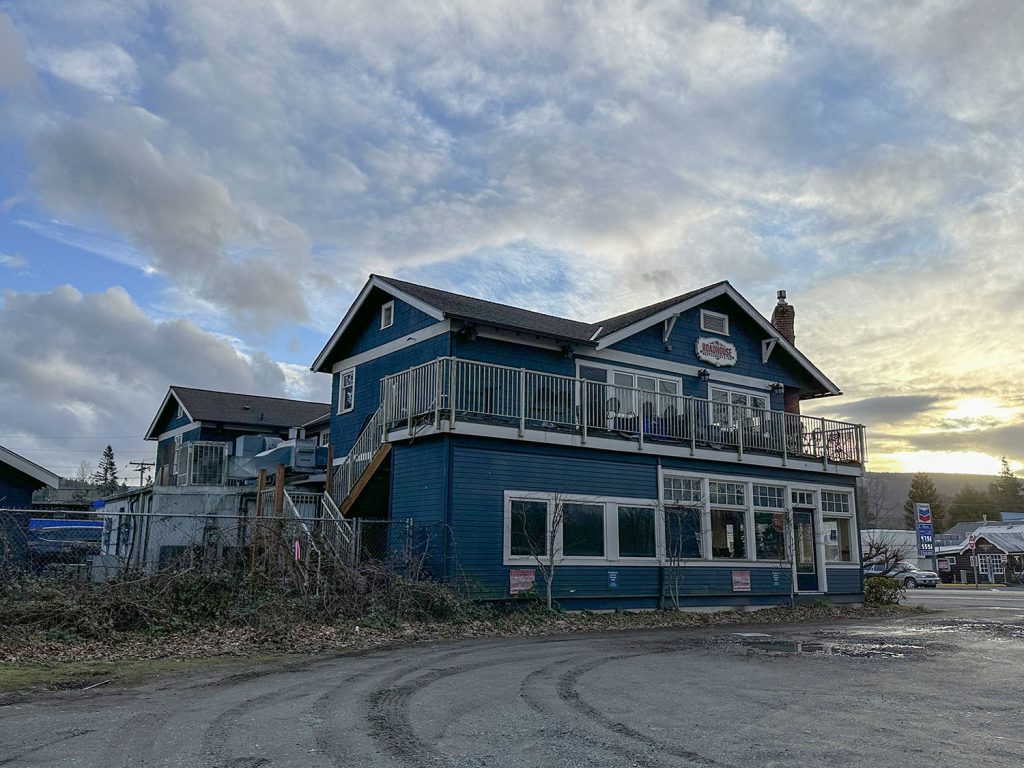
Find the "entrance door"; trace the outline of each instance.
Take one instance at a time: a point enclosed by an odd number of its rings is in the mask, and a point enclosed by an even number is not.
[[[587,423],[587,428],[605,428],[606,422],[607,376],[609,372],[605,369],[580,365],[580,370],[582,392],[579,400],[586,403]]]
[[[816,564],[816,551],[814,529],[814,511],[796,509],[794,513],[794,527],[793,532],[796,555],[797,587],[798,591],[817,591],[819,587]]]

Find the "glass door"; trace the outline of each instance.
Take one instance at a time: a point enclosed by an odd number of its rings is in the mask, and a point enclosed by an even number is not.
[[[818,580],[816,564],[816,551],[814,529],[814,514],[812,510],[795,509],[793,515],[793,531],[796,556],[797,586],[798,591],[818,591]]]

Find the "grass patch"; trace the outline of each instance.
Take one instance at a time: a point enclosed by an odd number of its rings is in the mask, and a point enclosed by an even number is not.
[[[0,663],[0,694],[4,694],[59,690],[76,690],[94,686],[98,687],[131,685],[156,677],[187,672],[220,670],[240,662],[237,657],[211,656],[210,657],[68,661],[44,663]],[[245,659],[246,668],[251,667],[252,663],[268,661],[275,657],[263,655],[254,655]]]

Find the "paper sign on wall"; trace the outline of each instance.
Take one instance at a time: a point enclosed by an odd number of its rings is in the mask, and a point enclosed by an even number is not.
[[[510,594],[516,594],[528,591],[534,587],[536,574],[535,569],[514,569],[509,572],[510,584],[509,588]]]
[[[740,571],[734,570],[732,573],[732,588],[734,592],[738,591],[751,592],[751,571]]]

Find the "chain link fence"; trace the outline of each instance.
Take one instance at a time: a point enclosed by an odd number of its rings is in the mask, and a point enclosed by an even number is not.
[[[410,519],[386,520],[357,519],[349,520],[326,516],[231,514],[184,515],[147,513],[98,515],[69,519],[35,518],[27,510],[0,510],[0,577],[31,575],[92,582],[186,571],[244,576],[259,573],[290,581],[305,589],[316,589],[319,582],[341,569],[355,570],[371,567],[415,580],[441,577],[444,535],[441,525],[421,525]]]

